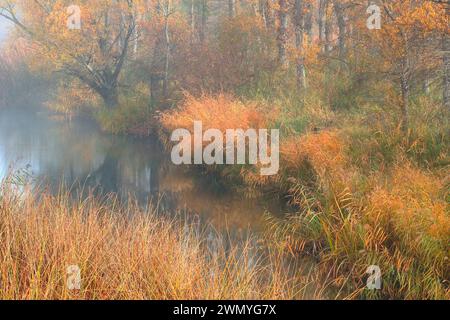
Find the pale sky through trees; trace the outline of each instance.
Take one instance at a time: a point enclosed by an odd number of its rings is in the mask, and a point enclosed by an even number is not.
[[[0,18],[0,42],[4,42],[3,41],[6,37],[11,27],[11,25],[6,19]]]

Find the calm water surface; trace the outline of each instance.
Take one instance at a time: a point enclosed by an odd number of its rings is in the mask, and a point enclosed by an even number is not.
[[[265,202],[245,199],[239,195],[225,192],[206,179],[195,176],[184,168],[175,166],[170,161],[170,156],[162,151],[156,138],[141,139],[108,135],[99,131],[94,122],[77,120],[69,121],[43,110],[0,109],[0,181],[13,168],[17,170],[26,168],[35,181],[44,182],[55,193],[63,183],[74,191],[92,189],[102,193],[114,192],[123,197],[133,196],[143,203],[157,199],[163,199],[162,204],[172,211],[178,211],[198,217],[219,229],[225,228],[237,231],[259,230],[263,222],[263,215],[266,210],[276,213],[282,212],[278,201]]]

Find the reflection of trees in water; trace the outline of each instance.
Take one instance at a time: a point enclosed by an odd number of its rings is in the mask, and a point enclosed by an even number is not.
[[[99,185],[103,192],[114,192],[118,191],[118,160],[116,157],[112,156],[110,152],[108,152],[105,157],[105,159],[98,169],[94,171],[89,175],[89,179],[95,180],[95,185]]]
[[[88,121],[80,121],[76,120],[71,123],[48,116],[45,111],[39,111],[39,114],[31,110],[19,110],[3,111],[0,117],[0,167],[6,167],[10,164],[14,164],[19,169],[29,164],[37,181],[45,181],[47,186],[56,192],[62,184],[74,192],[91,189],[96,189],[100,192],[117,192],[125,196],[129,193],[134,193],[138,199],[145,200],[151,192],[159,192],[159,173],[164,155],[156,142],[125,137],[119,137],[103,134],[97,130],[96,126]]]
[[[17,157],[22,158],[17,169],[32,164],[31,171],[42,186],[45,182],[47,189],[57,193],[62,184],[76,196],[92,192],[97,195],[113,192],[119,194],[125,200],[130,194],[144,205],[151,198],[160,205],[160,209],[175,212],[180,211],[190,216],[198,215],[217,226],[227,225],[234,230],[244,229],[251,223],[255,229],[264,210],[258,202],[250,202],[225,194],[210,183],[211,175],[194,175],[186,167],[172,165],[169,154],[164,154],[156,139],[137,139],[107,135],[101,133],[87,122],[75,121],[71,123],[48,118],[45,114],[41,116],[32,116],[31,112],[15,112],[8,116],[0,115],[0,167],[15,161]],[[164,194],[162,198],[160,192]]]
[[[88,179],[89,186],[99,189],[103,193],[116,192],[120,195],[125,197],[132,193],[138,200],[145,201],[153,193],[157,193],[159,189],[159,176],[161,160],[161,151],[155,144],[138,141],[138,142],[128,139],[113,137],[110,146],[106,151],[102,164],[90,172]]]

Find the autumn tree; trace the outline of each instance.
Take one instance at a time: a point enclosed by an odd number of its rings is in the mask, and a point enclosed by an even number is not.
[[[442,7],[431,2],[422,0],[400,0],[388,1],[382,0],[381,4],[385,18],[381,30],[368,31],[368,46],[373,46],[380,59],[374,61],[379,64],[381,73],[398,84],[401,95],[400,109],[401,113],[401,129],[406,132],[409,126],[409,107],[412,82],[426,70],[430,64],[435,63],[436,59],[433,56],[436,51],[436,34],[445,27],[445,16],[442,11]]]
[[[446,3],[444,8],[445,12],[445,17],[443,27],[442,45],[443,57],[443,102],[446,108],[450,110],[450,30],[448,30],[450,14],[450,3]]]
[[[440,28],[442,33],[442,47],[443,79],[443,103],[446,108],[450,110],[450,32],[449,28],[450,22],[450,3],[446,0],[427,0],[429,1],[442,6],[443,17],[445,18],[439,20],[441,20]]]
[[[142,4],[139,0],[122,0],[78,1],[77,8],[80,8],[81,18],[81,26],[80,30],[68,28],[67,24],[71,14],[76,14],[76,11],[68,12],[68,8],[72,5],[73,1],[61,0],[31,1],[14,0],[0,0],[0,16],[14,23],[22,34],[35,44],[38,52],[39,60],[54,71],[66,74],[77,79],[101,96],[107,108],[115,108],[118,104],[118,96],[119,78],[127,58],[130,44],[134,40],[136,24],[136,15]]]

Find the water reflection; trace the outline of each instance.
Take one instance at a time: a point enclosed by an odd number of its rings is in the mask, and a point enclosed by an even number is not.
[[[194,178],[180,167],[172,166],[169,158],[162,150],[156,139],[141,139],[113,136],[99,132],[94,123],[90,121],[67,121],[42,111],[22,110],[0,110],[0,180],[6,175],[10,167],[23,168],[27,166],[37,181],[44,181],[54,191],[58,190],[62,182],[73,189],[92,189],[102,193],[116,192],[122,197],[132,195],[144,204],[151,199],[160,199],[163,193],[164,205],[193,214],[198,214],[202,219],[210,222],[218,228],[244,230],[251,226],[252,230],[258,229],[262,223],[263,213],[268,206],[272,212],[280,210],[277,203],[261,204],[257,201],[245,200],[236,195],[213,192],[209,186]]]

